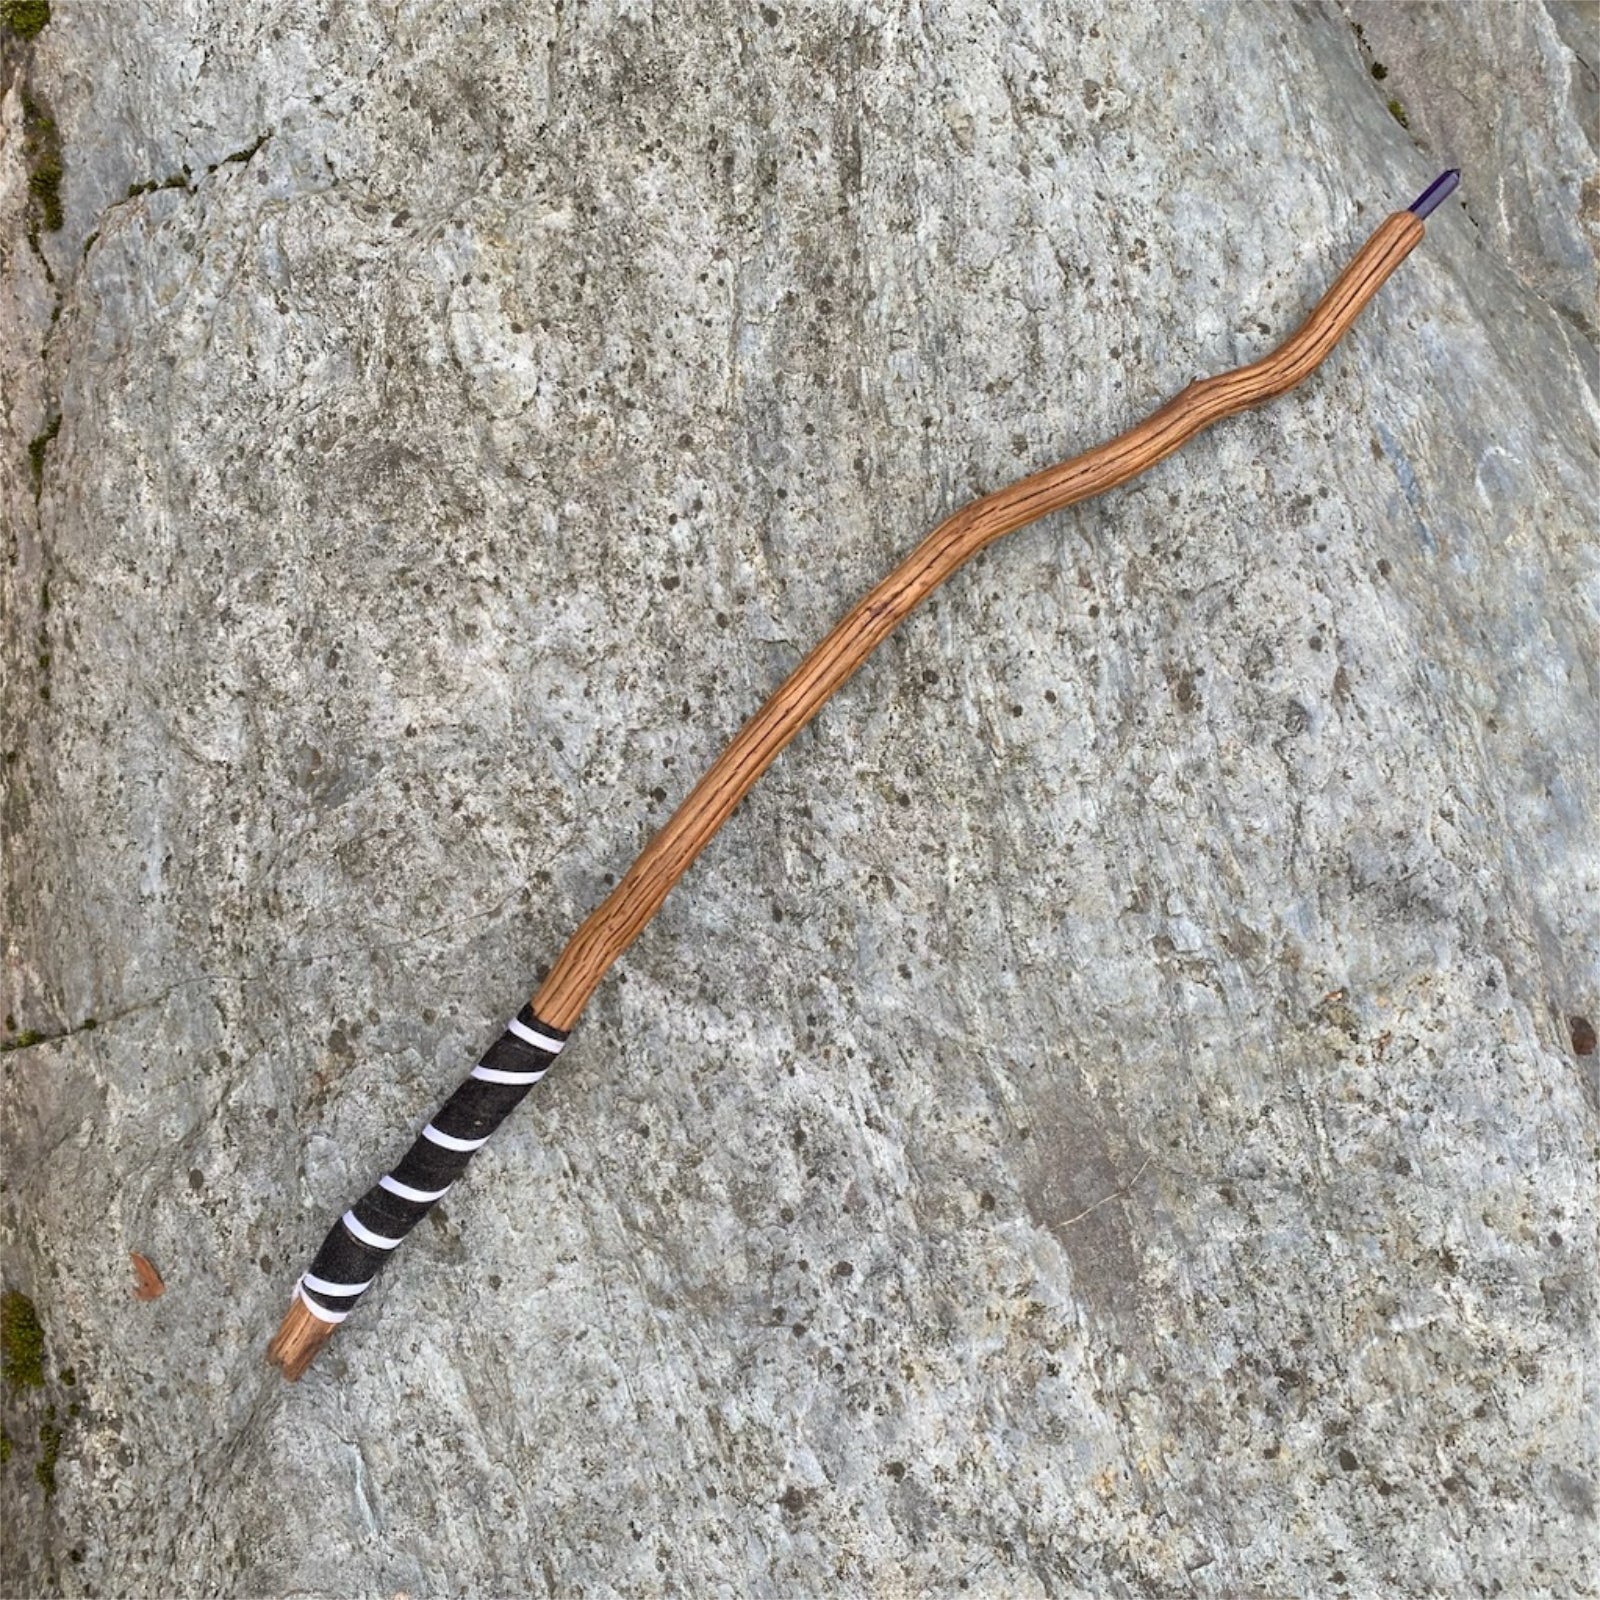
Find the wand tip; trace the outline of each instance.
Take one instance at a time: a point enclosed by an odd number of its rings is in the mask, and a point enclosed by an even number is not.
[[[337,1324],[321,1320],[311,1313],[297,1294],[267,1350],[267,1360],[279,1368],[290,1382],[298,1381],[318,1352],[332,1335]]]
[[[1460,181],[1460,169],[1447,169],[1407,208],[1421,220],[1425,220],[1457,187]]]

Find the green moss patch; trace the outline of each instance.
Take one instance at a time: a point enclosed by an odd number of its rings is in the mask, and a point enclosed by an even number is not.
[[[53,1495],[56,1489],[55,1469],[59,1458],[63,1432],[53,1418],[40,1424],[41,1457],[35,1466],[35,1474],[47,1497]]]
[[[39,34],[51,19],[49,0],[0,0],[0,23],[22,38],[31,40]]]
[[[44,1335],[35,1307],[29,1296],[12,1289],[0,1297],[0,1376],[12,1388],[38,1388],[44,1386]]]
[[[57,415],[51,419],[44,429],[29,443],[29,459],[31,479],[34,497],[37,502],[42,492],[45,455],[50,444],[58,435],[62,419]]]
[[[250,145],[242,148],[223,158],[222,164],[239,164],[248,163],[266,142],[268,135],[262,134]]]
[[[190,190],[189,172],[186,168],[180,172],[169,174],[165,179],[132,183],[127,188],[125,198],[131,199],[169,189],[177,189]]]
[[[63,226],[64,218],[60,192],[63,174],[59,131],[54,119],[43,104],[25,91],[23,97],[24,129],[24,156],[29,175],[28,184],[32,204],[34,229],[41,227],[46,231],[57,231]]]

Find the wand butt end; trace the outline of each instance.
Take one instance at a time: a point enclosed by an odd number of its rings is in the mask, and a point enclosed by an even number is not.
[[[267,1350],[267,1361],[279,1368],[288,1381],[298,1381],[322,1347],[336,1331],[337,1324],[320,1319],[309,1311],[301,1297],[297,1294]]]

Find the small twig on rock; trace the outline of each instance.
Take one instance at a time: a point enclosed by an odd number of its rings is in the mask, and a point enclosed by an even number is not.
[[[1120,1186],[1057,1226],[1068,1227],[1082,1220],[1096,1210],[1116,1199],[1127,1196],[1132,1190],[1149,1165],[1151,1159],[1148,1155],[1133,1176]]]

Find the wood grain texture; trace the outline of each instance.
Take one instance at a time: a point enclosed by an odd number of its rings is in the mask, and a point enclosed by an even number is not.
[[[570,1031],[605,974],[654,916],[671,890],[766,769],[887,636],[952,574],[993,541],[1063,507],[1122,484],[1169,456],[1206,426],[1287,392],[1316,369],[1389,276],[1422,239],[1425,226],[1407,210],[1389,216],[1370,237],[1299,329],[1271,354],[1248,366],[1193,383],[1132,429],[1085,453],[970,503],[943,521],[810,652],[736,736],[604,900],[578,928],[531,1001],[535,1014],[555,1027]]]
[[[267,1349],[266,1358],[269,1364],[276,1366],[290,1382],[298,1381],[322,1347],[336,1331],[338,1324],[321,1320],[311,1313],[297,1293]]]

